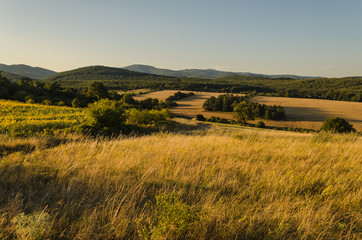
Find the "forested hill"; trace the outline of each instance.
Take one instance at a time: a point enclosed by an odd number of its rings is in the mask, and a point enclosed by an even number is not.
[[[229,77],[221,78],[214,81],[220,83],[222,82],[226,85],[233,86],[231,90],[237,92],[241,87],[255,90],[258,92],[263,92],[273,96],[307,98],[325,99],[347,101],[351,101],[362,102],[362,77],[333,78],[313,79],[300,79],[298,80],[290,78],[246,78],[242,76],[231,76]]]
[[[11,81],[14,81],[15,82],[24,77],[25,76],[22,76],[17,74],[6,72],[1,73],[8,79]]]
[[[88,66],[64,72],[59,73],[46,79],[46,81],[57,81],[64,86],[71,87],[77,87],[81,88],[88,87],[89,83],[93,81],[102,81],[103,84],[109,88],[129,88],[138,87],[134,84],[138,84],[140,81],[145,83],[141,83],[140,87],[145,84],[148,87],[152,86],[152,84],[146,82],[156,82],[171,81],[176,78],[166,76],[162,76],[132,71],[120,68],[116,68],[101,66]]]
[[[121,89],[125,90],[141,88],[150,88],[155,90],[172,89],[197,91],[228,92],[238,93],[255,92],[265,95],[287,97],[310,98],[351,101],[362,102],[362,77],[338,78],[310,79],[298,79],[282,77],[280,78],[272,78],[249,76],[232,76],[216,79],[209,79],[178,77],[163,76],[137,72],[132,71],[120,68],[114,68],[102,66],[89,66],[57,74],[47,79],[47,81],[58,81],[63,87],[83,88],[87,88],[90,82],[95,81],[101,81],[104,85],[110,89]]]
[[[57,73],[53,71],[48,69],[38,67],[34,67],[22,64],[12,65],[10,65],[0,64],[0,71],[3,71],[7,73],[11,73],[9,76],[9,74],[6,76],[10,79],[18,80],[18,77],[15,75],[18,75],[31,78],[34,79],[38,79],[36,80],[47,78]],[[12,76],[11,74],[16,74]]]
[[[125,69],[133,71],[160,75],[178,77],[198,78],[209,79],[216,79],[231,76],[247,76],[252,77],[275,78],[279,78],[281,77],[299,79],[307,79],[316,78],[318,77],[313,77],[293,75],[284,74],[276,75],[259,74],[255,73],[245,72],[237,72],[223,71],[212,69],[190,69],[178,70],[162,69],[147,65],[135,64],[136,65],[131,65],[123,68]]]

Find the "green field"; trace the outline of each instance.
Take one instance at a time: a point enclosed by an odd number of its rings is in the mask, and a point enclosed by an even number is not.
[[[86,121],[87,118],[84,110],[79,108],[62,107],[54,106],[49,106],[34,104],[29,104],[12,101],[0,100],[0,133],[5,134],[12,134],[23,135],[35,133],[39,133],[53,131],[69,131],[74,126]]]

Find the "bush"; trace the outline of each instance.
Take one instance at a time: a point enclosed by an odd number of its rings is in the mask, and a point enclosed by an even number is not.
[[[197,115],[196,116],[196,120],[201,121],[206,121],[206,118],[201,114]]]
[[[349,122],[342,118],[336,117],[326,118],[325,120],[321,129],[321,130],[326,131],[328,131],[336,133],[345,133],[354,132],[356,131],[353,127]]]
[[[144,110],[130,109],[128,113],[127,119],[127,123],[131,124],[140,125],[152,125],[157,126],[163,123],[169,118],[171,117],[171,115],[169,111],[165,109],[161,110]]]
[[[255,126],[255,127],[260,128],[265,128],[266,125],[265,124],[263,121],[261,121],[257,122],[257,124]]]
[[[88,114],[92,119],[97,127],[103,128],[107,128],[116,130],[121,128],[123,123],[125,122],[125,116],[124,109],[117,102],[106,99],[102,99],[88,106]]]
[[[141,239],[190,239],[196,233],[200,223],[200,217],[201,213],[199,209],[191,206],[183,202],[178,195],[174,194],[168,194],[162,193],[156,196],[156,204],[151,204],[149,203],[145,205],[151,210],[152,215],[152,219],[151,223],[147,224],[141,224],[142,228],[138,231]]]
[[[21,239],[31,239],[35,240],[46,239],[49,234],[51,227],[51,216],[47,213],[43,211],[39,212],[33,212],[32,214],[26,215],[23,213],[21,213],[12,219],[12,222],[15,226],[15,231],[17,236]]]

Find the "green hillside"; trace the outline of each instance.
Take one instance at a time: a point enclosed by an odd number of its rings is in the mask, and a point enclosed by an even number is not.
[[[43,79],[51,76],[55,74],[56,74],[56,72],[46,69],[38,67],[33,67],[26,65],[23,64],[11,65],[0,64],[0,71],[2,71],[13,74],[31,78],[34,79]],[[9,80],[13,78],[8,76]]]
[[[145,82],[144,84],[152,86],[152,84],[147,84],[147,82],[154,82],[173,81],[175,78],[165,76],[161,76],[137,72],[132,71],[120,68],[116,68],[101,66],[90,66],[68,71],[59,73],[53,76],[46,79],[46,81],[57,81],[64,86],[73,87],[79,87],[81,88],[88,87],[89,83],[93,81],[102,81],[103,84],[109,88],[129,88],[136,87],[138,82]]]
[[[177,77],[163,76],[132,71],[120,68],[114,68],[102,66],[89,66],[65,72],[59,73],[47,79],[47,81],[57,81],[65,87],[71,87],[86,88],[90,82],[96,80],[101,81],[106,86],[111,89],[121,89],[125,90],[141,88],[149,88],[157,90],[172,89],[198,91],[225,92],[231,92],[235,93],[246,92],[254,92],[276,96],[289,97],[312,98],[351,101],[362,101],[362,77],[311,79],[299,79],[283,77],[277,78],[270,78],[259,76],[232,76],[215,79]]]
[[[302,79],[298,80],[290,78],[247,78],[243,76],[234,76],[230,77],[227,77],[215,80],[212,82],[222,82],[226,85],[233,86],[234,90],[238,90],[238,86],[242,86],[244,88],[254,89],[259,92],[269,93],[274,96],[310,98],[325,99],[349,101],[362,101],[362,77],[333,78],[313,79]]]
[[[4,76],[11,81],[16,81],[22,78],[23,76],[17,74],[6,72],[1,73],[4,75],[2,76]]]

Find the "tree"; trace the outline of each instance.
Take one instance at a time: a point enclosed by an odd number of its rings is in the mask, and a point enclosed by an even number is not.
[[[89,115],[93,120],[97,128],[107,128],[113,130],[118,130],[126,120],[124,110],[120,104],[114,101],[113,101],[106,99],[102,99],[98,101],[89,105],[88,109],[88,113]]]
[[[254,116],[252,111],[250,107],[248,106],[247,102],[242,102],[238,104],[237,104],[234,109],[234,115],[237,120],[237,122],[242,123],[240,124],[246,125],[248,119],[249,120],[254,120]]]
[[[321,130],[326,131],[328,131],[336,133],[345,133],[354,132],[356,131],[353,127],[349,122],[342,118],[336,117],[326,118],[325,120],[321,129]]]
[[[109,98],[109,93],[105,86],[100,82],[95,81],[90,84],[86,93],[87,97],[98,100],[106,98]]]
[[[197,116],[196,114],[196,120],[201,121],[206,121],[206,119],[202,114],[198,114]]]

